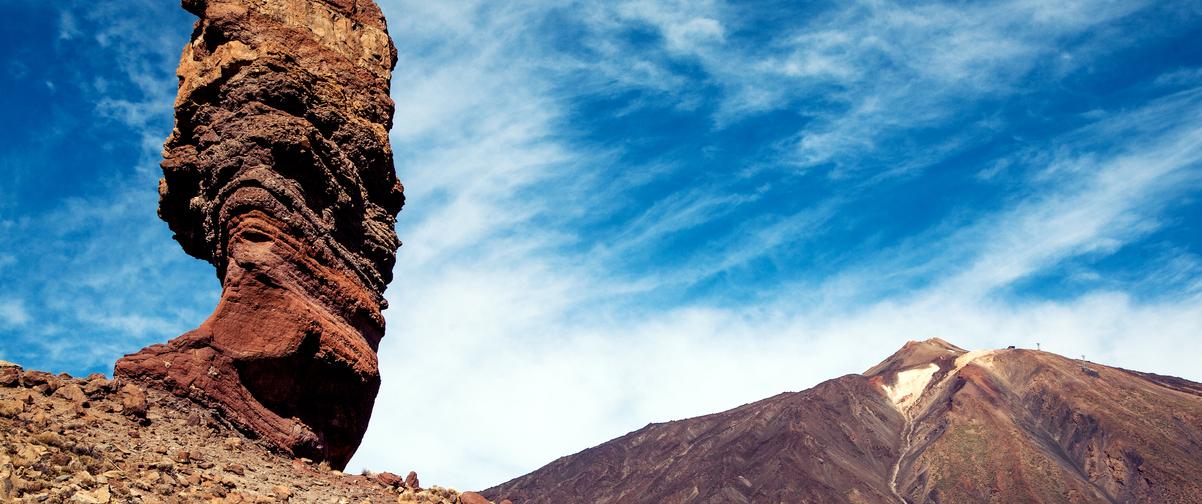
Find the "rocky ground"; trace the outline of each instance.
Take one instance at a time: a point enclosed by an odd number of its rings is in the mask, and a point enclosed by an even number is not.
[[[143,503],[222,503],[279,502],[485,504],[490,502],[477,494],[438,487],[423,489],[414,473],[405,478],[389,473],[350,475],[310,461],[276,453],[235,429],[208,410],[189,401],[155,390],[109,380],[98,374],[83,379],[28,370],[0,360],[0,502]]]

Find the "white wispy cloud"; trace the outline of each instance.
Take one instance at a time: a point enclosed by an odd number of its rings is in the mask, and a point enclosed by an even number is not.
[[[1032,195],[983,224],[987,229],[970,228],[951,239],[984,244],[967,270],[946,280],[950,289],[965,292],[983,293],[1008,284],[1055,264],[1067,257],[1096,252],[1110,252],[1160,227],[1158,218],[1165,205],[1183,194],[1197,190],[1202,182],[1202,127],[1190,119],[1202,112],[1202,92],[1201,88],[1168,97],[1136,111],[1104,119],[1070,136],[1106,140],[1123,139],[1116,152],[1101,155],[1087,151],[1046,167],[1039,178],[1051,177],[1041,183],[1048,188],[1041,194]]]
[[[754,44],[723,39],[721,34],[731,29],[750,29],[757,19],[747,19],[735,6],[719,2],[660,2],[637,0],[594,9],[598,37],[606,41],[634,22],[653,26],[662,36],[665,57],[690,57],[705,70],[707,80],[725,91],[714,118],[720,125],[757,112],[786,107],[813,118],[816,123],[795,134],[792,162],[804,167],[833,163],[839,173],[864,169],[861,162],[879,152],[882,143],[896,146],[898,135],[938,126],[964,111],[964,102],[1020,93],[1036,67],[1050,74],[1033,77],[1052,81],[1090,59],[1075,56],[1065,48],[1085,52],[1111,50],[1136,38],[1133,34],[1088,32],[1144,8],[1149,3],[1090,0],[1054,4],[1021,0],[950,5],[932,2],[909,4],[874,1],[849,2],[808,15],[794,14],[798,22]],[[597,66],[622,82],[632,59],[641,61],[654,56],[630,53],[628,46],[604,52],[617,63]],[[964,131],[947,131],[944,149],[950,151],[990,132],[990,118]],[[932,146],[924,144],[905,149],[903,165],[890,168],[897,173],[923,167],[936,160],[920,156]],[[664,91],[685,101],[693,98],[685,80]],[[687,37],[698,26],[710,26],[709,36]],[[1066,45],[1066,39],[1083,38]]]
[[[68,10],[61,10],[59,13],[59,39],[64,40],[68,40],[79,36],[81,32],[73,12]]]
[[[1200,379],[1195,363],[1202,352],[1202,272],[1188,250],[1166,248],[1148,277],[1178,290],[1148,301],[1116,281],[1065,299],[1007,295],[1006,288],[1080,257],[1108,255],[1161,229],[1175,201],[1199,188],[1202,102],[1193,70],[1181,69],[1151,83],[1180,93],[1117,110],[1101,107],[1081,117],[1088,125],[1022,144],[1016,152],[964,169],[986,182],[1018,186],[986,214],[951,215],[877,251],[866,245],[839,270],[823,278],[780,278],[741,303],[679,293],[759,261],[779,261],[783,250],[812,247],[838,214],[874,204],[862,186],[927,167],[1005,129],[1003,120],[985,112],[965,119],[966,104],[1023,98],[1029,78],[1053,82],[1141,33],[1117,33],[1108,25],[1146,7],[1149,2],[1046,2],[1014,0],[956,5],[862,1],[826,7],[752,43],[740,35],[761,21],[736,3],[634,1],[562,6],[548,2],[385,2],[401,56],[392,87],[398,115],[391,135],[408,202],[397,226],[402,239],[380,358],[384,382],[367,437],[352,466],[401,472],[416,468],[425,482],[467,488],[485,487],[648,423],[716,411],[868,367],[906,340],[939,336],[966,347],[1034,346],[1107,363]],[[136,168],[98,184],[96,194],[63,200],[57,209],[38,215],[0,221],[0,274],[36,255],[43,279],[0,301],[0,326],[22,327],[26,345],[57,365],[92,366],[195,326],[216,302],[217,284],[209,266],[184,256],[154,214],[157,151],[167,132],[181,34],[149,27],[135,12],[169,8],[150,0],[99,6],[59,25],[62,44],[89,37],[118,74],[69,78],[97,97],[96,117],[129,130],[143,157]],[[597,112],[619,117],[649,105],[704,112],[716,133],[768,111],[791,110],[808,120],[778,134],[779,154],[765,170],[832,165],[837,190],[779,214],[750,212],[766,189],[732,189],[724,176],[671,188],[643,203],[625,194],[692,168],[667,160],[628,160],[623,142],[600,146],[575,141],[578,99],[638,91],[622,109]],[[669,260],[653,251],[674,238],[733,215],[744,215]],[[590,234],[579,225],[617,216],[625,227]],[[125,336],[111,340],[73,338],[79,326]],[[657,36],[636,51],[624,36],[649,31]],[[39,236],[30,251],[18,251],[10,236]],[[908,142],[913,131],[942,130],[935,140]],[[568,35],[543,32],[567,24]],[[866,163],[885,152],[889,162]]]
[[[29,322],[31,318],[27,310],[23,301],[18,299],[0,299],[0,326],[8,328],[23,326]]]
[[[823,94],[833,106],[806,111],[816,119],[805,131],[785,133],[799,146],[789,165],[832,162],[854,171],[857,159],[886,139],[955,119],[964,102],[1020,94],[1022,78],[1035,67],[1068,74],[1088,57],[1061,53],[1059,38],[1076,36],[1132,13],[1143,4],[1082,2],[1060,5],[1014,1],[951,8],[931,3],[911,9],[885,2],[863,2],[833,9],[759,47],[746,47],[731,36],[746,21],[736,7],[720,3],[627,2],[584,6],[576,12],[585,25],[581,43],[600,57],[585,61],[557,50],[531,33],[556,7],[540,3],[432,5],[418,2],[383,2],[402,55],[394,85],[399,114],[393,138],[409,200],[398,227],[402,240],[380,356],[384,383],[367,438],[351,466],[399,472],[415,469],[427,480],[467,489],[488,486],[648,423],[711,412],[869,367],[905,340],[939,336],[968,347],[1042,344],[1045,349],[1110,363],[1197,378],[1192,362],[1202,349],[1191,337],[1202,317],[1202,298],[1188,287],[1162,301],[1138,300],[1117,285],[1064,300],[1008,297],[1001,292],[1016,282],[1081,255],[1110,253],[1158,228],[1165,200],[1197,188],[1197,129],[1189,120],[1199,101],[1189,92],[1134,110],[1098,113],[1090,125],[971,171],[995,170],[987,179],[1018,177],[1026,187],[991,214],[950,218],[890,248],[867,254],[833,277],[785,282],[753,303],[722,305],[703,300],[657,301],[661,294],[806,242],[837,213],[865,202],[856,190],[826,197],[793,214],[749,219],[704,242],[709,249],[629,275],[622,260],[755,201],[758,194],[709,191],[703,186],[683,187],[635,210],[625,231],[583,236],[566,216],[614,211],[615,189],[605,181],[622,157],[570,141],[569,107],[576,96],[635,89],[686,108],[700,106],[695,79],[673,71],[671,59],[692,58],[705,70],[704,80],[726,90],[714,113],[716,128],[766,110],[805,106],[797,100]],[[956,152],[962,141],[897,150],[898,166],[922,167]],[[616,34],[648,25],[662,35],[663,54],[631,50]],[[1177,274],[1193,272],[1184,261]]]
[[[0,244],[0,263],[19,263],[19,269],[0,264],[1,277],[24,301],[22,319],[38,321],[4,334],[8,357],[23,360],[22,364],[52,371],[110,370],[115,359],[146,344],[163,341],[197,325],[216,302],[217,284],[209,266],[187,257],[171,239],[171,233],[155,215],[159,152],[171,126],[173,99],[177,82],[174,71],[188,26],[145,22],[144,15],[158,19],[177,12],[177,6],[146,0],[99,5],[73,1],[57,4],[59,33],[51,51],[70,50],[83,61],[58,81],[66,91],[95,107],[82,113],[97,128],[123,132],[130,138],[128,144],[94,154],[97,163],[81,173],[81,189],[56,201],[15,202],[4,211],[21,217],[4,221]],[[37,175],[16,149],[2,168],[15,182]],[[65,133],[52,124],[38,139],[48,146],[63,142]],[[131,166],[111,159],[115,152],[135,152]],[[105,146],[84,142],[85,146],[102,150]]]

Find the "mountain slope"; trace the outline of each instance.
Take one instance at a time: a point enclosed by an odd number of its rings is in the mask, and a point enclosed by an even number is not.
[[[912,342],[864,374],[839,377],[802,392],[782,394],[720,413],[647,427],[601,445],[555,461],[539,470],[482,492],[491,499],[510,498],[517,504],[577,502],[611,503],[828,502],[1202,502],[1202,385],[1184,380],[1085,363],[1049,353],[1014,349],[967,352],[940,339]]]

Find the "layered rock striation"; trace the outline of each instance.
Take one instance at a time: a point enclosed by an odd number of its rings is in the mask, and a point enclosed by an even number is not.
[[[343,467],[355,451],[366,429],[380,381],[375,351],[384,333],[384,295],[400,244],[393,226],[405,199],[396,176],[388,137],[393,111],[388,82],[397,56],[380,9],[370,0],[183,0],[183,7],[200,18],[181,58],[174,130],[164,146],[159,212],[187,253],[214,264],[223,289],[216,311],[199,327],[163,345],[154,345],[119,360],[114,374],[191,398],[220,410],[231,422],[294,454]]]

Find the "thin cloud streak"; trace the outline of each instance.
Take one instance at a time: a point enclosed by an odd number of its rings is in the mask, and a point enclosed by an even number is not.
[[[790,14],[796,19],[748,37],[765,20],[736,3],[643,1],[562,5],[538,1],[448,3],[384,0],[401,56],[392,87],[398,113],[391,137],[409,201],[397,227],[402,240],[380,356],[384,382],[367,438],[350,469],[418,471],[424,481],[468,489],[488,486],[646,424],[719,410],[867,368],[906,340],[939,336],[967,347],[1034,346],[1110,364],[1201,379],[1195,364],[1202,352],[1202,267],[1195,250],[1176,242],[1164,244],[1133,280],[1109,279],[1058,298],[1014,289],[1016,285],[1075,261],[1119,253],[1173,227],[1176,210],[1199,191],[1202,101],[1196,69],[1179,67],[1127,90],[1140,97],[1085,112],[1021,139],[1001,107],[1090,72],[1108,52],[1159,32],[1116,28],[1152,3],[1002,1],[951,6],[864,1]],[[129,131],[138,162],[96,175],[95,191],[62,199],[35,215],[17,213],[0,201],[0,278],[19,287],[0,300],[5,356],[50,369],[102,369],[120,354],[176,335],[200,322],[217,301],[212,267],[183,255],[154,214],[158,150],[168,131],[175,59],[186,36],[145,21],[175,6],[140,0],[105,6],[59,22],[57,44],[95,41],[96,61],[113,61],[114,75],[71,76],[80,91],[96,98],[92,119]],[[938,208],[935,216],[889,215],[901,237],[877,241],[842,217],[879,204],[875,197],[934,166],[964,172],[991,191],[990,203],[966,212]],[[656,145],[623,129],[597,140],[594,120],[654,121],[665,115],[691,124],[662,134],[670,152],[632,153]],[[763,144],[750,159],[707,159],[705,149],[729,136]],[[1006,153],[957,157],[991,140],[1003,143]],[[808,270],[809,250],[836,258]],[[1151,300],[1135,293],[1143,286],[1166,287]],[[4,158],[0,168],[19,177],[18,159]],[[1087,264],[1072,273],[1084,278],[1104,275]],[[967,187],[914,185],[922,191],[958,191]],[[767,121],[767,133],[741,127]]]
[[[813,25],[769,45],[775,54],[742,53],[731,35],[739,21],[736,9],[716,3],[663,5],[637,2],[584,8],[585,45],[603,57],[587,62],[548,47],[524,28],[538,24],[554,9],[538,3],[447,8],[386,1],[389,19],[424,19],[421,28],[393,25],[405,64],[397,73],[398,128],[392,133],[410,200],[398,227],[403,240],[388,312],[389,332],[380,349],[384,384],[366,440],[350,467],[399,472],[415,469],[426,479],[469,489],[489,486],[647,423],[712,412],[868,367],[905,340],[939,336],[969,347],[1043,343],[1045,349],[1110,363],[1197,378],[1192,362],[1202,348],[1188,341],[1202,318],[1202,299],[1187,287],[1167,301],[1137,301],[1120,285],[1059,300],[1007,296],[1006,287],[1072,258],[1113,251],[1154,231],[1166,207],[1155,202],[1197,189],[1196,128],[1187,120],[1198,101],[1187,93],[1133,112],[1115,112],[1051,141],[1026,144],[1029,151],[988,161],[1024,186],[994,212],[937,223],[890,247],[868,252],[828,279],[785,280],[747,304],[675,295],[684,289],[813,241],[837,214],[872,197],[860,183],[820,198],[794,212],[740,221],[678,257],[631,271],[629,258],[756,202],[760,194],[697,185],[671,190],[627,215],[620,230],[586,236],[576,227],[581,210],[612,211],[613,188],[600,173],[620,168],[621,152],[573,141],[569,110],[580,96],[636,89],[690,108],[706,102],[655,52],[637,51],[613,40],[632,24],[656,26],[667,54],[701,61],[707,80],[726,90],[713,113],[717,130],[766,110],[794,106],[801,97],[834,89],[837,107],[811,111],[817,120],[802,132],[784,132],[786,138],[830,141],[772,161],[783,165],[834,163],[853,173],[886,139],[950,121],[965,101],[985,101],[1020,92],[1018,80],[1036,64],[1069,73],[1082,61],[1059,61],[1053,42],[1127,16],[1141,5],[1084,2],[1053,9],[1034,2],[1003,2],[964,11],[932,6],[933,12],[909,12],[888,4],[864,3],[821,16]],[[908,171],[954,155],[970,138],[953,137],[927,154],[903,145],[890,151]],[[867,47],[852,46],[876,29],[881,35]],[[881,74],[888,61],[906,62],[906,66]],[[1118,134],[1125,125],[1144,124],[1135,134]],[[937,54],[934,48],[950,43],[962,49]],[[884,91],[892,82],[921,82]],[[1097,147],[1121,139],[1118,150]],[[560,78],[580,86],[553,85]],[[1166,359],[1163,348],[1181,349]]]
[[[145,0],[81,7],[82,2],[72,1],[57,6],[59,33],[54,49],[87,62],[73,67],[58,86],[92,108],[84,118],[95,123],[88,127],[113,130],[129,137],[127,145],[103,146],[81,190],[47,203],[16,201],[21,218],[6,222],[0,245],[12,266],[0,269],[0,279],[17,286],[29,319],[38,322],[4,334],[7,355],[27,366],[57,372],[111,372],[112,363],[123,354],[182,333],[198,324],[215,304],[218,285],[210,267],[184,255],[156,214],[159,152],[171,126],[172,108],[177,81],[174,70],[188,27],[144,22],[144,17],[185,19],[176,6]],[[30,169],[19,156],[3,169],[19,178]],[[38,137],[49,145],[66,141],[61,130]],[[117,148],[133,153],[119,162],[112,159]],[[93,134],[89,128],[75,134]]]

